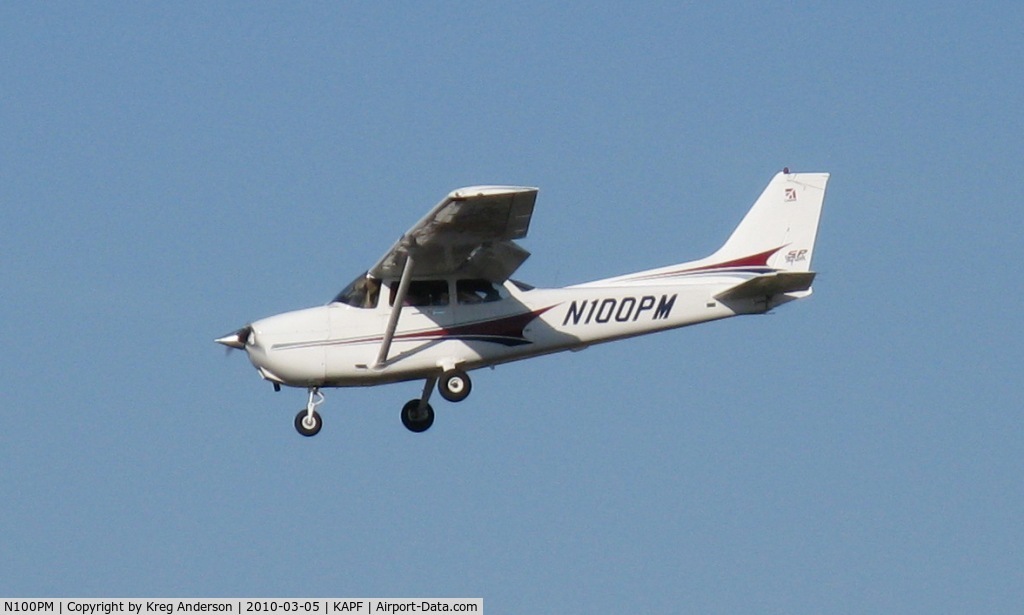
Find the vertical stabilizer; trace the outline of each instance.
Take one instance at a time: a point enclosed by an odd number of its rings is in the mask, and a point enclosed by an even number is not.
[[[793,173],[781,172],[776,174],[724,245],[708,259],[715,262],[730,262],[773,251],[766,264],[775,269],[790,271],[809,271],[827,182],[830,176],[826,173]]]
[[[790,173],[786,170],[775,175],[722,247],[709,256],[701,259],[577,285],[582,287],[613,284],[670,283],[681,279],[700,276],[703,280],[713,274],[746,277],[752,274],[809,273],[829,173]],[[785,277],[786,293],[810,294],[809,284],[813,276]]]

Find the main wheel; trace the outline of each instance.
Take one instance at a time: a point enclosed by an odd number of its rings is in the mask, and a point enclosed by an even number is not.
[[[295,427],[299,434],[308,437],[316,435],[322,429],[322,418],[315,410],[312,414],[312,419],[310,422],[307,409],[303,409],[296,415],[294,423]]]
[[[412,432],[419,433],[423,432],[430,428],[434,420],[434,412],[430,404],[426,404],[421,412],[419,407],[420,403],[420,399],[412,399],[402,407],[401,417],[403,425]]]
[[[451,402],[458,402],[464,400],[471,393],[471,380],[466,372],[459,370],[449,370],[442,375],[438,382],[438,390],[442,397]]]

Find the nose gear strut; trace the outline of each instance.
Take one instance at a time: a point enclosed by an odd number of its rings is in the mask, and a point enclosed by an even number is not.
[[[309,396],[306,408],[297,414],[295,420],[295,429],[302,435],[308,437],[316,435],[321,429],[323,424],[322,419],[315,408],[324,402],[325,396],[320,392],[319,387],[309,387]]]

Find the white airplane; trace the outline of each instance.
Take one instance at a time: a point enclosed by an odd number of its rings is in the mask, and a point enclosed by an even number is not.
[[[256,321],[214,341],[231,348],[244,349],[257,371],[279,391],[282,385],[308,389],[308,402],[295,418],[295,428],[305,437],[319,433],[323,421],[315,408],[324,401],[322,388],[365,386],[424,379],[421,397],[408,401],[400,411],[404,426],[415,433],[430,429],[435,417],[429,399],[436,384],[441,396],[452,403],[464,400],[471,392],[470,370],[616,340],[746,314],[762,314],[782,304],[811,295],[814,275],[810,267],[828,174],[790,173],[787,168],[774,177],[724,245],[707,258],[562,288],[542,289],[509,278],[530,254],[514,242],[527,234],[538,190],[530,187],[476,186],[454,190],[403,235],[377,263],[347,286],[326,305],[280,314]]]

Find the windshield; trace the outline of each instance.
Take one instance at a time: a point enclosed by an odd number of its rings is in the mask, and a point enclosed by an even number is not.
[[[332,303],[341,303],[360,308],[376,308],[379,297],[381,282],[365,273],[359,276],[343,289],[332,301]]]

